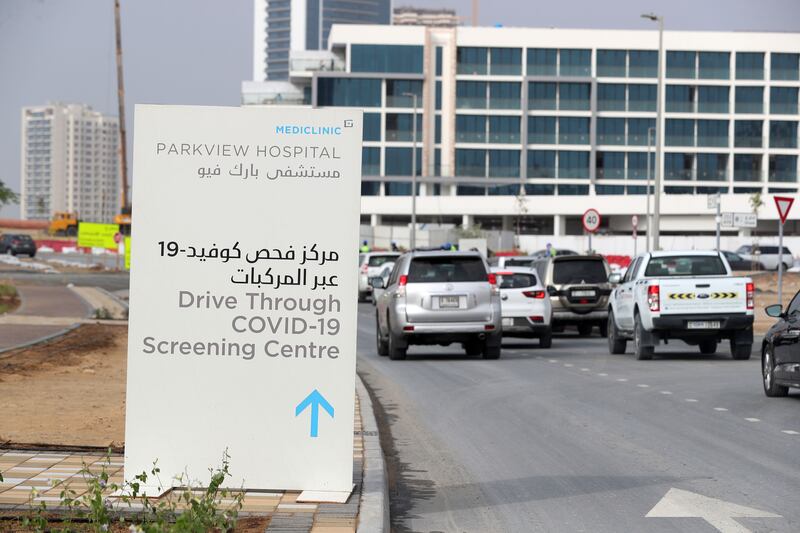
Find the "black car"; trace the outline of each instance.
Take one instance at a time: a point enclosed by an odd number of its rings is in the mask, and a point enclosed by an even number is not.
[[[775,317],[779,319],[768,331],[762,343],[762,375],[765,394],[770,397],[779,397],[786,396],[790,387],[800,388],[800,293],[798,291],[784,312],[779,304],[768,306],[765,310],[768,316]]]
[[[36,246],[34,241],[29,235],[21,234],[5,234],[0,237],[0,253],[16,255],[22,254],[34,257],[36,253]]]
[[[752,261],[741,257],[738,253],[727,251],[723,251],[723,253],[730,266],[732,271],[748,271],[765,270],[764,264],[758,261]]]

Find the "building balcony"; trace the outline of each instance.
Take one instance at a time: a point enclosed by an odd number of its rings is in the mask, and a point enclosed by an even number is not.
[[[562,133],[558,135],[558,144],[589,144],[589,133],[581,133],[577,134],[571,133]]]
[[[521,65],[503,64],[492,64],[490,68],[491,75],[506,75],[517,76],[521,74]]]
[[[555,99],[530,99],[528,102],[528,106],[529,110],[555,110],[557,105]]]
[[[762,80],[764,77],[764,68],[736,68],[736,80]]]
[[[489,98],[489,109],[514,109],[519,110],[521,107],[521,102],[519,98]]]
[[[728,102],[702,102],[702,101],[698,103],[698,113],[728,113],[729,109],[729,105]]]
[[[757,182],[761,181],[761,169],[734,169],[734,181],[741,182]]]
[[[656,107],[656,100],[628,100],[628,111],[635,112],[655,112],[657,108]]]
[[[484,97],[456,97],[456,107],[459,109],[487,109],[487,99]]]
[[[477,143],[486,143],[486,132],[456,132],[456,142]]]
[[[490,132],[489,139],[489,143],[514,144],[519,144],[521,139],[520,138],[520,134],[517,132],[500,132],[494,133]]]
[[[738,148],[738,147],[747,148],[761,148],[763,145],[763,137],[747,136],[737,136],[734,140],[734,146]]]
[[[736,102],[735,107],[735,112],[742,114],[759,114],[763,113],[763,102]]]
[[[487,75],[487,67],[486,63],[478,64],[459,63],[457,66],[457,74],[462,75]]]
[[[697,147],[728,147],[728,136],[704,136],[698,135],[697,140]]]
[[[798,114],[798,106],[797,102],[781,103],[783,102],[774,102],[774,101],[770,103],[770,114],[789,114],[793,115]]]
[[[528,144],[556,144],[556,136],[555,132],[550,133],[528,133]]]

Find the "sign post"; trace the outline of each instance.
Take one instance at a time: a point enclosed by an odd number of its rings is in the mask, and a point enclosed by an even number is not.
[[[582,216],[582,225],[588,235],[588,252],[592,253],[592,234],[599,230],[601,221],[601,217],[598,211],[590,207]]]
[[[637,251],[637,240],[638,220],[638,216],[633,214],[632,219],[632,233],[634,244],[634,257],[638,256]]]
[[[793,203],[795,199],[788,197],[774,196],[774,200],[779,216],[779,223],[778,262],[778,302],[782,307],[782,288],[783,266],[783,227]]]
[[[356,263],[360,207],[362,111],[349,109],[241,108],[139,105],[135,112],[134,161],[137,259],[131,266],[124,477],[130,481],[157,461],[166,490],[184,472],[201,483],[209,482],[209,468],[220,465],[224,452],[230,455],[231,476],[224,481],[230,488],[310,490],[340,494],[352,491],[357,301],[357,270],[351,267]],[[147,486],[148,496],[158,492],[158,487]],[[126,256],[132,240],[126,238]]]
[[[716,233],[716,250],[719,254],[720,248],[720,241],[722,217],[721,216],[721,194],[718,192],[707,196],[707,207],[711,209],[716,209],[715,219]]]

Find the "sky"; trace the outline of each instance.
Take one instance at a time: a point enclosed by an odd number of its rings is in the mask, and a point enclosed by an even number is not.
[[[106,114],[117,115],[113,0],[0,0],[0,180],[19,192],[20,172],[20,108],[55,101],[85,103]],[[124,73],[129,142],[134,131],[133,106],[137,103],[239,105],[241,81],[251,79],[253,9],[251,0],[121,0]],[[648,11],[664,15],[666,30],[707,30],[800,31],[800,0],[560,0],[543,2],[535,0],[483,0],[478,20],[480,25],[579,28],[643,29],[654,25],[638,16]],[[471,0],[395,0],[395,6],[452,7],[467,21],[471,13]],[[10,206],[0,212],[2,217],[18,217],[18,206]]]

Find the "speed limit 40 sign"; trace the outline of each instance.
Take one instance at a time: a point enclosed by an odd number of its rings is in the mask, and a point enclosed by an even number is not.
[[[601,223],[601,215],[597,210],[593,209],[589,209],[582,215],[582,223],[583,227],[586,231],[590,233],[594,233],[598,231]]]

